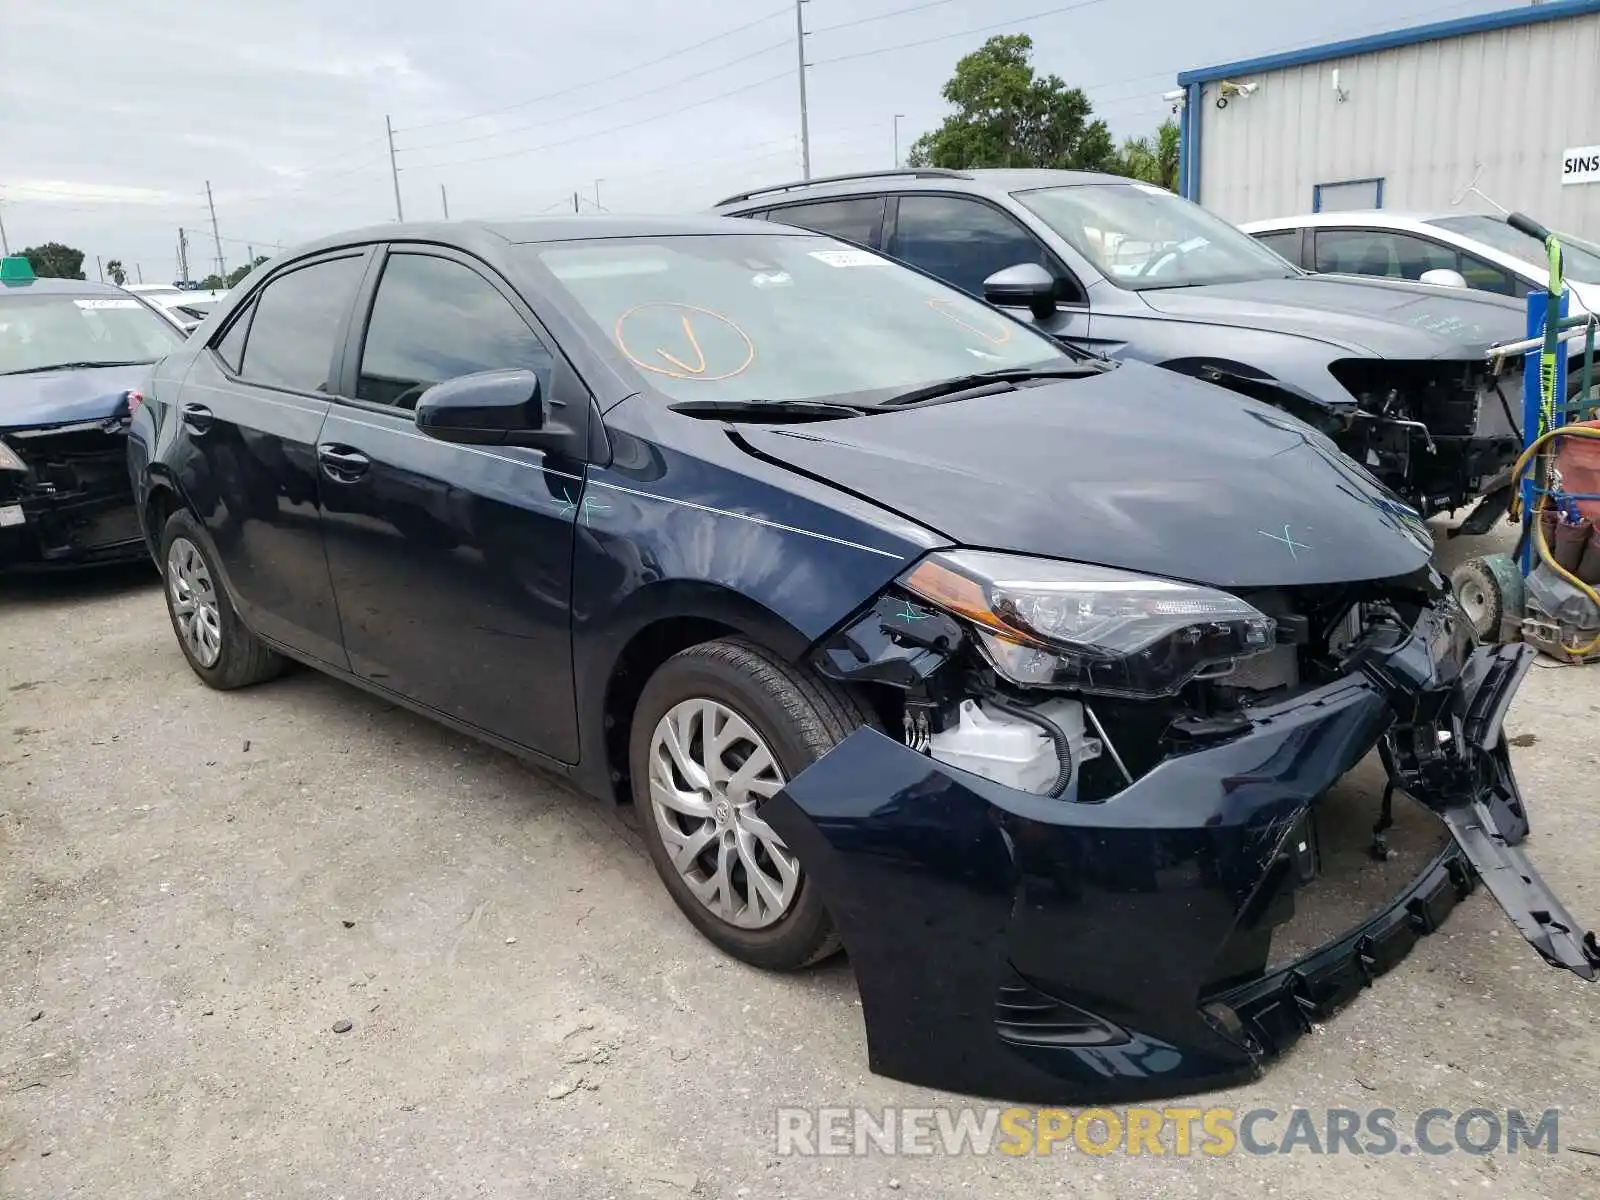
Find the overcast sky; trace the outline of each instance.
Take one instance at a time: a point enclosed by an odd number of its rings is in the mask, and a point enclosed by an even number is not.
[[[392,114],[406,217],[438,218],[445,184],[452,217],[529,215],[596,201],[611,211],[692,211],[741,188],[800,176],[794,9],[782,0],[583,0],[564,13],[548,0],[0,0],[0,213],[12,248],[58,239],[84,250],[90,279],[96,255],[141,267],[146,282],[173,279],[178,227],[191,230],[190,269],[204,275],[216,259],[203,188],[211,181],[227,264],[338,229],[395,217],[383,118]],[[1028,32],[1035,41],[1035,67],[1083,88],[1119,137],[1151,131],[1169,112],[1161,97],[1182,69],[1506,7],[1506,0],[1344,0],[1340,5],[1289,5],[1261,0],[809,0],[805,5],[813,173],[888,167],[894,154],[893,115],[900,112],[900,151],[945,114],[939,91],[957,59],[997,32]]]

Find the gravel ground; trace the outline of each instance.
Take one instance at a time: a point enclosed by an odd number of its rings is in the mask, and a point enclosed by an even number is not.
[[[1253,1086],[1200,1101],[1246,1108],[1563,1109],[1560,1151],[1483,1156],[1139,1156],[779,1158],[773,1138],[778,1105],[940,1105],[961,1101],[870,1075],[849,966],[772,978],[719,957],[679,916],[648,865],[628,813],[589,801],[505,756],[308,670],[254,690],[217,695],[193,679],[174,641],[151,573],[135,571],[0,586],[0,1193],[8,1197],[712,1197],[1126,1197],[1600,1195],[1600,991],[1543,966],[1481,890],[1403,964]],[[1577,912],[1600,923],[1600,846],[1584,802],[1597,796],[1600,671],[1553,668],[1533,671],[1508,721],[1536,825],[1531,844],[1544,873]]]

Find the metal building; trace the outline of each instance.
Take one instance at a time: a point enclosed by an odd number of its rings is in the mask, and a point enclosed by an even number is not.
[[[1506,208],[1528,212],[1548,226],[1600,241],[1600,0],[1559,0],[1184,72],[1177,77],[1182,95],[1181,191],[1231,221],[1241,221],[1332,209],[1486,210],[1472,187]]]

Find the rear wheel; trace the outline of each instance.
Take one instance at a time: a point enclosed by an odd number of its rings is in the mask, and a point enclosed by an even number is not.
[[[759,814],[759,804],[868,720],[849,694],[740,638],[698,644],[671,658],[647,683],[635,711],[630,748],[631,783],[650,857],[677,905],[708,939],[740,960],[766,969],[795,970],[830,956],[840,944],[832,922],[795,856]]]
[[[282,672],[284,659],[261,642],[240,622],[199,524],[187,511],[179,510],[169,517],[162,532],[161,558],[167,609],[181,648],[192,669],[207,685],[220,690],[230,690],[271,679]]]

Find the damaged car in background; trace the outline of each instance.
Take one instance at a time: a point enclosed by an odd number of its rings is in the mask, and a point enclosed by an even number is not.
[[[46,566],[77,566],[142,557],[142,542],[127,469],[125,429],[155,360],[182,343],[183,333],[140,300],[116,287],[82,281],[35,278],[26,257],[6,258],[0,277],[0,570]]]
[[[1493,378],[1483,355],[1490,345],[1523,339],[1523,306],[1508,298],[1398,282],[1309,275],[1196,204],[1153,185],[1097,173],[1045,170],[949,170],[923,168],[835,177],[762,189],[723,200],[716,211],[798,226],[858,242],[1017,313],[1054,337],[1101,355],[1143,361],[1207,380],[1284,410],[1322,431],[1425,517],[1480,501],[1463,531],[1483,532],[1506,511],[1510,493],[1503,475],[1520,448],[1516,386]]]
[[[860,990],[872,1069],[916,1083],[1017,1100],[1064,1102],[1178,1094],[1243,1080],[1399,961],[1481,883],[1547,962],[1593,981],[1600,948],[1551,893],[1521,848],[1529,827],[1501,724],[1529,662],[1527,647],[1474,647],[1417,515],[1323,435],[1276,408],[1177,373],[1084,355],[937,281],[834,239],[736,220],[601,218],[377,227],[302,247],[243,285],[201,335],[164,360],[129,435],[139,504],[179,645],[202,682],[223,690],[270,679],[292,657],[565,774],[588,793],[634,802],[652,864],[685,917],[721,950],[760,968],[798,969],[846,949]],[[268,507],[241,502],[250,489],[288,498]]]

